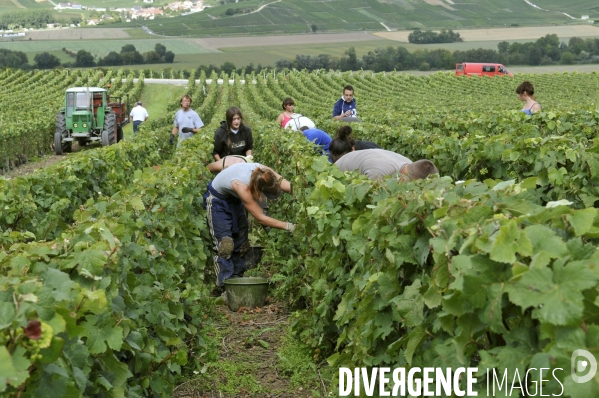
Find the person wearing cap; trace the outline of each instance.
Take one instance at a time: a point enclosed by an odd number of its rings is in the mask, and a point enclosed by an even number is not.
[[[130,115],[130,119],[133,123],[133,133],[135,134],[140,124],[148,119],[149,116],[147,110],[142,106],[142,102],[139,101],[135,103],[135,106],[131,110]]]
[[[249,248],[248,239],[248,211],[261,225],[293,232],[295,228],[294,224],[275,219],[265,214],[258,203],[263,195],[272,200],[278,198],[283,192],[292,193],[291,183],[268,167],[257,163],[236,163],[224,169],[208,184],[208,188],[203,197],[206,211],[209,230],[212,237],[213,247],[216,253],[214,260],[215,272],[217,276],[217,286],[222,287],[226,279],[243,276],[246,269],[242,249]]]

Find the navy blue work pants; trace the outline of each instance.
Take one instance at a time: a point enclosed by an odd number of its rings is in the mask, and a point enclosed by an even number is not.
[[[217,286],[223,286],[224,280],[234,277],[242,277],[246,269],[245,260],[240,257],[240,250],[242,246],[248,239],[248,220],[246,210],[241,201],[237,199],[227,201],[219,198],[207,191],[204,197],[204,204],[206,208],[208,225],[213,241],[213,248],[216,252],[214,264],[217,277]],[[234,244],[233,252],[228,260],[218,255],[218,248],[221,240],[226,237],[232,237]]]

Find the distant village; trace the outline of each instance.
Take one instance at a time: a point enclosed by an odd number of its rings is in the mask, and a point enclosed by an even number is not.
[[[186,15],[197,12],[202,11],[205,7],[202,0],[187,0],[174,2],[162,7],[147,7],[137,6],[130,8],[103,7],[85,6],[78,3],[71,3],[67,2],[59,3],[53,8],[56,10],[82,10],[95,11],[99,13],[106,12],[112,13],[117,12],[128,16],[122,19],[127,22],[140,19],[147,20],[151,20],[158,16],[164,16],[166,11],[170,11],[178,15]],[[109,14],[104,14],[98,19],[92,19],[85,21],[85,25],[92,26],[101,24],[103,21],[108,22],[114,17]],[[155,0],[143,0],[144,3],[152,4]],[[57,27],[51,24],[48,28]]]

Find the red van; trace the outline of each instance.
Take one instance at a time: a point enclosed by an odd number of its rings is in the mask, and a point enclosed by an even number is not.
[[[467,75],[469,76],[474,75],[484,76],[482,75],[493,76],[497,75],[502,76],[513,76],[513,74],[508,71],[506,67],[501,64],[493,63],[473,63],[465,62],[456,64],[456,76]]]

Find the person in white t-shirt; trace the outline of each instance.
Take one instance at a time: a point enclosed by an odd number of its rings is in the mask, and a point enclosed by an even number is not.
[[[133,123],[133,133],[136,133],[139,125],[143,122],[147,120],[149,116],[147,110],[142,106],[142,102],[138,101],[132,109],[130,113],[130,119]]]

